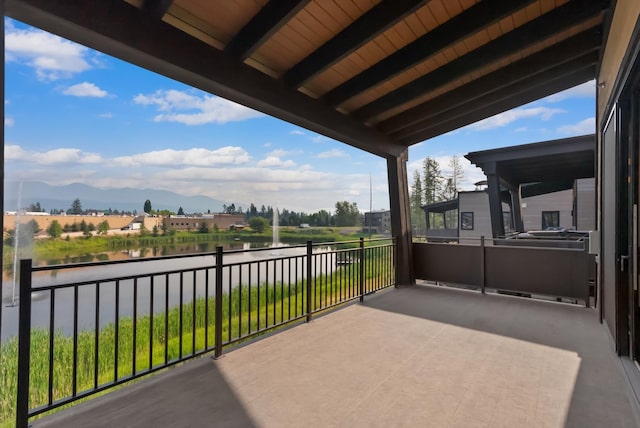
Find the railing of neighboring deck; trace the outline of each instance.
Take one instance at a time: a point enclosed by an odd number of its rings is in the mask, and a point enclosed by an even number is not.
[[[224,347],[250,338],[292,322],[311,319],[314,314],[356,299],[363,300],[364,296],[395,284],[395,242],[392,238],[355,241],[299,246],[224,252],[220,246],[215,253],[148,259],[34,267],[31,260],[20,261],[20,293],[16,422],[17,427],[27,427],[29,418],[208,352],[220,357]],[[89,268],[93,279],[75,281],[63,281],[45,285],[32,285],[40,271],[60,277],[62,272]],[[44,326],[32,325],[32,310],[38,304],[38,311],[46,311]],[[161,268],[181,259],[192,266],[176,269]],[[129,269],[135,264],[154,263],[154,268]]]

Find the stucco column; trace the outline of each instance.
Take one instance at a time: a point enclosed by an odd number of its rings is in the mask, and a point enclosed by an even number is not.
[[[392,234],[396,239],[396,256],[397,285],[409,285],[415,283],[412,254],[412,239],[410,213],[410,204],[406,163],[408,159],[408,151],[406,150],[399,156],[391,156],[387,157],[388,178],[391,218],[391,226]]]

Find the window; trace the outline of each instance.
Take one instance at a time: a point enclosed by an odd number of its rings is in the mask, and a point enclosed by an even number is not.
[[[474,228],[474,213],[472,212],[461,212],[460,223],[461,221],[461,230],[473,230]]]
[[[559,228],[559,211],[542,211],[542,230],[546,230],[550,228]]]

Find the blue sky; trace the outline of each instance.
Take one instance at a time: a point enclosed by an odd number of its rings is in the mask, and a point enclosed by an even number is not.
[[[363,212],[369,208],[369,176],[373,184],[373,209],[389,208],[385,163],[383,159],[298,127],[267,116],[12,20],[6,18],[5,167],[5,180],[43,181],[54,186],[79,182],[102,188],[119,188],[123,187],[165,189],[188,195],[204,195],[246,207],[250,202],[309,212],[325,209],[333,212],[335,202],[341,200],[356,202]],[[448,172],[449,158],[473,151],[585,134],[595,131],[595,83],[589,83],[410,147],[408,168],[410,178],[427,155],[439,160],[444,175]],[[483,174],[465,161],[464,189],[471,189]]]

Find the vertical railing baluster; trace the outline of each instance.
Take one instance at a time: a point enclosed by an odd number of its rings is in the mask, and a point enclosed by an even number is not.
[[[227,301],[228,299],[228,341],[231,342],[232,338],[232,286],[233,266],[229,266],[228,271],[229,271]]]
[[[95,303],[94,336],[94,389],[97,389],[99,382],[99,357],[100,319],[100,282],[97,282],[95,292]]]
[[[205,343],[204,341],[205,350],[209,350],[209,273],[210,269],[208,267],[205,271],[205,314],[204,312],[205,320]]]
[[[359,255],[360,259],[359,272],[359,292],[360,296],[359,298],[360,302],[364,302],[364,275],[365,271],[364,266],[365,261],[364,260],[364,238],[360,237],[360,248]]]
[[[215,350],[214,354],[216,358],[222,356],[222,303],[223,259],[223,247],[219,246],[216,249],[216,267],[215,312]]]
[[[238,337],[242,337],[242,324],[243,312],[242,307],[243,309],[242,300],[243,289],[242,278],[242,270],[243,266],[241,264],[239,267],[239,280],[238,284],[236,288],[236,292],[238,293]]]
[[[27,428],[29,416],[29,394],[31,330],[31,281],[32,259],[22,259],[20,263],[19,317],[18,352],[17,396],[16,399],[16,428]]]
[[[257,313],[256,317],[257,321],[257,329],[259,332],[260,328],[260,322],[261,296],[261,285],[260,281],[261,275],[261,262],[257,262]]]
[[[247,287],[248,293],[248,303],[247,301],[248,307],[248,333],[251,333],[251,325],[252,303],[252,271],[253,263],[250,263],[248,267],[248,283]]]
[[[73,307],[73,353],[72,376],[72,395],[74,398],[77,394],[77,376],[78,354],[78,287],[76,284],[73,288],[74,297],[73,295],[74,302]]]
[[[483,234],[480,239],[480,277],[481,293],[485,295],[485,279],[486,275],[485,272],[485,238]]]
[[[265,294],[265,328],[269,328],[269,260],[265,261]]]
[[[116,280],[115,285],[115,297],[114,330],[114,382],[118,380],[119,346],[119,300],[120,284],[119,280]]]
[[[182,359],[183,353],[183,302],[184,298],[183,293],[184,295],[183,286],[183,272],[179,272],[179,323],[178,327],[179,329],[178,333],[179,339],[179,359]]]
[[[166,365],[168,362],[168,357],[169,335],[169,278],[170,280],[169,274],[165,274],[165,292],[164,325],[164,364]]]
[[[149,355],[148,368],[150,371],[153,367],[153,345],[154,323],[154,280],[155,276],[151,274],[150,279],[150,286],[149,317],[150,321],[149,332]]]
[[[193,289],[192,296],[192,355],[196,353],[196,313],[197,315],[196,308],[196,269],[193,272],[193,280],[192,285]]]
[[[136,365],[137,361],[136,357],[137,343],[137,306],[138,284],[138,278],[134,278],[133,291],[133,323],[132,340],[133,344],[132,349],[132,376],[135,376],[136,372]]]
[[[312,311],[311,298],[312,294],[311,292],[312,270],[312,260],[313,254],[312,241],[308,240],[306,246],[307,244],[306,269],[306,321],[310,322],[312,318]]]
[[[53,402],[54,362],[55,323],[55,289],[50,289],[50,305],[49,309],[50,313],[49,324],[49,348],[48,385],[48,405],[50,406]],[[97,365],[97,358],[96,363]]]

